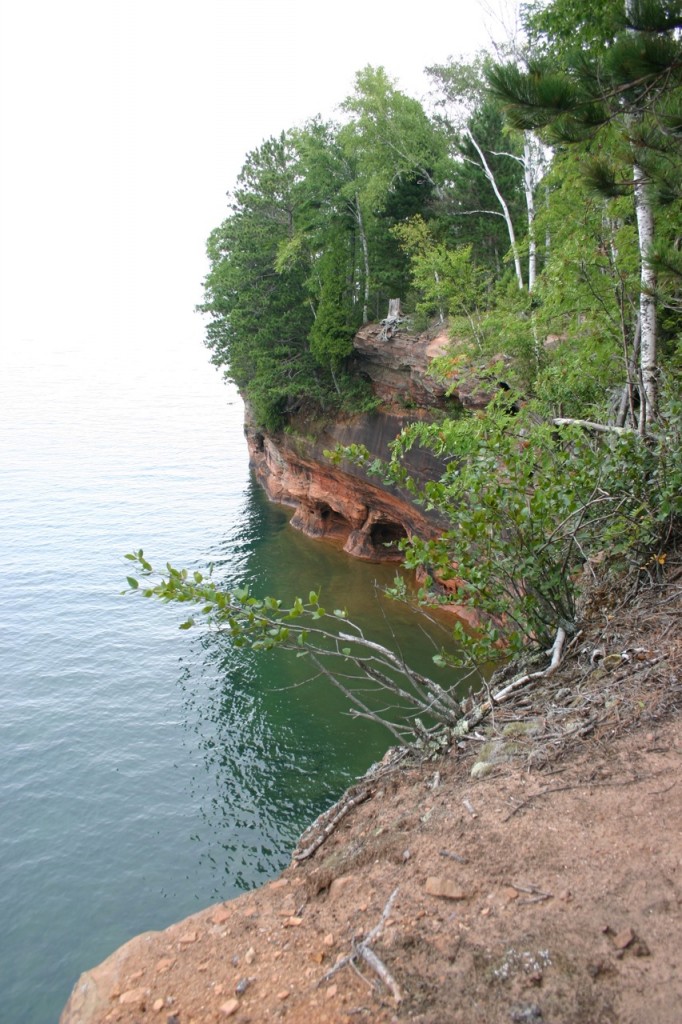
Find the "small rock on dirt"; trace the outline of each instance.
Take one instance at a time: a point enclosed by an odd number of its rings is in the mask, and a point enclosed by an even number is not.
[[[630,927],[623,929],[613,937],[613,942],[616,949],[623,950],[627,948],[635,939],[635,932]]]
[[[329,898],[332,899],[338,897],[343,890],[345,888],[354,881],[355,876],[350,874],[347,875],[339,876],[332,881],[329,887]]]
[[[454,900],[462,900],[466,898],[467,894],[456,883],[449,879],[441,876],[429,876],[426,881],[425,886],[426,893],[433,896],[442,897]]]
[[[233,998],[223,1003],[219,1008],[220,1013],[224,1016],[227,1017],[234,1015],[237,1011],[239,1007],[239,999]]]
[[[134,988],[123,992],[119,997],[119,1004],[126,1005],[136,1006],[140,1009],[144,1009],[149,995],[149,990],[142,988]]]
[[[223,924],[229,920],[231,913],[229,909],[226,906],[222,905],[217,907],[213,914],[211,919],[214,924],[219,925]]]

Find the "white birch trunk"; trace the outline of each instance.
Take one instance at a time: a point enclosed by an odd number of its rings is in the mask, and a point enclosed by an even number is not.
[[[638,242],[640,261],[640,300],[639,304],[641,397],[639,432],[644,435],[648,424],[654,422],[657,416],[658,396],[657,339],[656,280],[655,271],[647,259],[654,242],[654,220],[651,200],[645,174],[635,159],[633,168],[634,198],[638,232]],[[636,12],[635,0],[625,0],[625,13],[632,18]]]
[[[529,249],[528,260],[528,291],[532,292],[534,288],[536,279],[537,255],[535,228],[535,163],[532,149],[530,132],[525,132],[524,137],[524,157],[523,161],[524,177],[524,189],[527,212],[528,230],[528,245]]]
[[[656,276],[648,258],[654,239],[654,223],[653,212],[645,176],[641,168],[636,163],[633,168],[635,187],[635,201],[641,270],[640,285],[640,363],[643,395],[642,408],[640,412],[640,432],[645,433],[647,424],[654,422],[657,414],[658,395],[657,339]]]
[[[511,217],[508,206],[497,185],[495,178],[483,152],[469,128],[466,128],[465,133],[476,150],[484,173],[492,188],[500,206],[507,227],[519,289],[524,290],[524,285],[519,250]]]
[[[355,216],[359,231],[363,256],[365,281],[364,282],[363,311],[362,315],[363,323],[368,323],[368,312],[370,285],[369,270],[369,259],[368,246],[360,204],[359,198],[356,194],[355,199]]]

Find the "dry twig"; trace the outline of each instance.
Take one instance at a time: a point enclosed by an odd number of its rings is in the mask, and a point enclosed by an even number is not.
[[[399,890],[397,887],[391,894],[382,912],[380,919],[361,942],[355,943],[351,952],[335,964],[318,982],[318,986],[331,978],[339,971],[349,965],[355,967],[356,958],[361,958],[377,975],[394,998],[396,1004],[402,1001],[402,995],[396,981],[384,963],[370,947],[373,942],[378,938],[391,911]]]

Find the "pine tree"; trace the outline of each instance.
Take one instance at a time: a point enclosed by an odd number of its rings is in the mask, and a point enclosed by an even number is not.
[[[493,93],[502,101],[510,124],[521,129],[544,129],[548,141],[560,145],[583,145],[588,155],[584,171],[593,187],[610,196],[631,194],[637,221],[641,272],[639,309],[640,431],[656,419],[659,387],[658,335],[656,262],[662,260],[656,249],[666,236],[655,221],[662,204],[677,203],[682,195],[682,89],[682,4],[678,1],[626,0],[619,20],[613,5],[608,5],[610,39],[602,39],[602,48],[585,44],[591,4],[572,1],[569,8],[574,17],[580,43],[576,50],[567,43],[560,52],[564,67],[558,67],[556,42],[552,59],[542,55],[530,62],[525,73],[516,64],[496,65],[486,73]],[[553,12],[567,33],[567,0],[556,0],[544,10],[544,24],[551,29]]]

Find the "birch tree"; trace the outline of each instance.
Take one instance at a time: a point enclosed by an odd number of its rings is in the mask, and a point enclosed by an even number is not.
[[[639,356],[640,432],[644,433],[657,416],[659,379],[657,291],[654,254],[660,237],[656,222],[657,194],[670,189],[670,162],[677,168],[677,193],[682,153],[677,129],[682,103],[682,14],[680,2],[661,3],[650,0],[625,0],[618,10],[612,2],[605,4],[609,37],[598,40],[591,36],[592,46],[571,49],[566,39],[562,67],[557,68],[555,47],[552,61],[542,56],[530,63],[525,73],[511,62],[491,68],[486,74],[494,93],[503,102],[510,123],[521,130],[543,129],[546,138],[564,145],[584,145],[586,153],[585,174],[592,186],[608,196],[631,195],[638,229],[640,272],[639,311]],[[553,27],[552,14],[556,14],[567,32],[567,2],[556,0],[546,8],[544,25]],[[591,5],[571,5],[582,16],[575,24],[575,34],[583,37],[590,32]],[[615,145],[595,156],[589,147],[607,131],[615,134]]]
[[[520,290],[533,291],[537,274],[536,211],[535,199],[537,187],[547,168],[547,152],[530,130],[523,132],[520,141],[500,136],[495,143],[482,137],[479,128],[482,122],[481,114],[492,102],[486,91],[484,69],[489,58],[481,53],[472,63],[451,61],[445,65],[435,65],[427,69],[437,89],[437,101],[444,113],[444,120],[450,131],[454,159],[467,162],[479,169],[489,186],[494,205],[468,211],[467,214],[501,217],[505,225],[517,283]],[[528,262],[525,277],[522,265],[522,247],[517,237],[515,209],[518,205],[516,191],[522,191],[526,217]],[[505,170],[505,161],[519,165],[519,176],[514,176]]]

